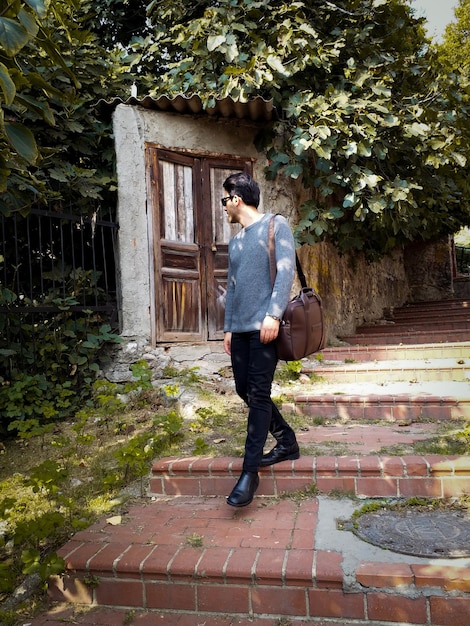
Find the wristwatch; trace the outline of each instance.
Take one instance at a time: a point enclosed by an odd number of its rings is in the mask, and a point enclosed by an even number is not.
[[[277,316],[267,313],[266,312],[266,316],[270,317],[275,320],[277,321],[281,321],[281,318]]]

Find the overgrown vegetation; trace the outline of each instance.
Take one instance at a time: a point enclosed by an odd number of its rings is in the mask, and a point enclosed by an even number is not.
[[[327,238],[343,250],[362,250],[374,257],[414,239],[427,239],[455,232],[469,223],[468,186],[468,64],[464,62],[468,0],[460,0],[456,25],[448,29],[447,39],[439,49],[426,38],[422,18],[416,18],[406,0],[355,0],[348,3],[301,0],[288,4],[284,0],[200,1],[192,4],[170,0],[155,0],[151,3],[101,0],[76,3],[71,0],[19,1],[5,5],[0,20],[14,30],[15,37],[1,39],[0,103],[2,107],[2,183],[6,196],[2,209],[27,211],[33,201],[47,198],[76,211],[91,212],[112,198],[115,188],[111,129],[105,115],[98,116],[94,104],[101,98],[125,95],[134,81],[140,94],[199,94],[206,108],[221,96],[243,101],[259,95],[272,100],[281,116],[259,136],[257,146],[268,156],[267,176],[273,178],[280,172],[302,181],[312,197],[303,205],[296,231],[299,242],[314,243]]]
[[[91,273],[76,277],[73,295],[64,297],[61,286],[56,284],[45,293],[40,304],[53,307],[48,315],[36,316],[22,313],[17,304],[19,296],[9,288],[0,284],[0,307],[5,307],[0,313],[0,334],[3,340],[0,349],[0,433],[17,432],[27,436],[53,430],[55,421],[65,418],[89,399],[92,384],[99,369],[98,355],[103,359],[102,349],[104,345],[121,341],[108,324],[104,322],[101,315],[84,309],[79,315],[73,309],[74,305],[80,304],[82,293],[93,286],[94,278]],[[20,306],[28,305],[28,299],[22,296]],[[44,276],[43,283],[48,279]]]
[[[0,150],[0,190],[2,194],[1,213],[7,215],[16,210],[25,216],[34,203],[47,204],[54,210],[90,215],[108,203],[115,204],[114,153],[110,120],[97,112],[96,104],[100,98],[106,98],[117,92],[121,93],[126,80],[121,73],[118,54],[105,49],[97,35],[90,30],[96,10],[92,4],[70,0],[18,0],[0,3]]]
[[[97,516],[118,510],[127,500],[121,491],[129,484],[138,486],[135,496],[143,496],[145,489],[145,482],[152,460],[164,454],[169,454],[182,437],[182,419],[175,406],[168,406],[168,398],[176,395],[174,388],[154,390],[148,365],[142,360],[132,366],[133,379],[130,383],[118,384],[97,380],[93,385],[93,401],[77,412],[74,418],[56,425],[53,431],[44,428],[39,436],[37,426],[33,424],[18,431],[18,439],[3,446],[0,469],[0,514],[3,521],[0,537],[0,597],[5,598],[25,575],[38,574],[44,585],[51,574],[60,573],[64,566],[63,560],[57,557],[56,550],[73,533],[88,526]],[[0,615],[0,621],[5,624],[7,617]],[[18,464],[18,455],[22,456],[22,463]]]
[[[456,64],[442,66],[435,47],[426,39],[422,18],[417,19],[406,0],[354,0],[348,3],[307,0],[297,2],[245,0],[239,2],[203,0],[192,5],[175,0],[154,0],[149,6],[149,17],[154,30],[152,37],[136,38],[131,44],[133,51],[128,71],[135,72],[141,93],[199,95],[205,107],[210,107],[218,97],[245,101],[257,95],[273,101],[280,119],[260,133],[256,146],[268,155],[267,177],[273,179],[279,172],[301,181],[311,195],[301,208],[295,235],[300,243],[312,244],[326,239],[342,250],[363,250],[371,259],[416,239],[429,239],[456,232],[470,221],[467,167],[469,138],[469,79]],[[149,84],[157,72],[161,78]]]
[[[102,212],[113,214],[115,205],[114,151],[110,120],[98,115],[95,106],[98,100],[109,96],[112,84],[117,90],[121,84],[118,57],[100,46],[98,38],[87,26],[93,25],[90,4],[68,0],[20,0],[0,4],[0,214],[7,220],[15,214],[27,216],[32,207],[44,206],[52,211],[99,219]],[[2,253],[15,248],[28,249],[32,259],[39,258],[47,267],[36,280],[40,288],[31,293],[19,276],[19,266],[3,273],[0,282],[0,433],[19,431],[29,435],[53,429],[55,421],[73,414],[75,408],[87,402],[98,365],[97,358],[104,344],[117,341],[106,318],[86,310],[84,295],[91,293],[101,305],[96,273],[76,268],[59,279],[56,267],[66,263],[53,247],[42,251],[36,242],[24,239],[16,232],[3,243]],[[28,276],[28,269],[22,265],[23,276]],[[47,315],[32,312],[50,310]],[[5,260],[0,253],[0,267]],[[81,304],[82,311],[74,311]]]

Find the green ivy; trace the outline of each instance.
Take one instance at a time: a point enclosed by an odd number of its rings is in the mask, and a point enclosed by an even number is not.
[[[34,333],[28,334],[28,326],[18,321],[17,333],[21,333],[21,344],[10,343],[10,349],[7,355],[0,353],[0,372],[11,371],[10,380],[0,376],[0,425],[3,431],[10,430],[16,432],[24,437],[34,435],[52,420],[61,419],[73,412],[90,396],[92,383],[99,368],[98,362],[100,353],[105,345],[111,342],[119,342],[120,338],[112,332],[110,326],[94,320],[91,315],[84,319],[75,320],[72,313],[67,314],[64,310],[60,318],[53,321],[47,320],[35,326]],[[45,374],[34,373],[41,369]]]
[[[155,36],[134,40],[127,69],[134,73],[140,92],[149,89],[152,95],[199,95],[205,108],[212,107],[217,99],[228,97],[244,103],[257,96],[272,100],[280,117],[262,128],[254,144],[267,158],[266,177],[272,181],[279,173],[303,183],[308,200],[301,206],[295,232],[298,243],[312,245],[320,241],[331,241],[342,252],[363,250],[371,259],[414,240],[427,240],[456,232],[470,221],[468,165],[470,139],[468,78],[455,66],[451,72],[441,66],[436,52],[426,37],[422,22],[405,0],[355,0],[347,3],[337,2],[266,0],[221,1],[201,0],[193,4],[172,0],[153,0],[148,10]]]

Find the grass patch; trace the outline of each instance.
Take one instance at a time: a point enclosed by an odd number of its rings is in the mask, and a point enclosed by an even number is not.
[[[0,452],[0,516],[4,523],[0,525],[0,608],[25,577],[31,574],[39,575],[43,584],[24,607],[0,610],[0,624],[7,626],[24,623],[44,601],[43,589],[49,576],[63,572],[64,563],[55,553],[76,531],[86,528],[101,516],[123,514],[131,501],[145,496],[152,461],[165,456],[182,456],[200,453],[219,455],[242,455],[246,426],[246,412],[239,400],[225,395],[225,391],[202,379],[195,368],[181,373],[169,370],[172,379],[155,389],[146,370],[141,365],[142,378],[133,385],[97,381],[94,386],[94,401],[66,421],[55,423],[35,434],[26,430],[3,442]],[[179,411],[179,399],[184,389],[194,389],[194,406],[200,405],[192,418],[184,418]]]
[[[368,502],[358,509],[354,511],[351,517],[353,521],[365,514],[378,511],[404,511],[408,510],[429,511],[470,510],[470,496],[464,496],[460,498],[443,499],[431,498],[427,498],[415,496],[406,499],[392,500],[376,500]]]

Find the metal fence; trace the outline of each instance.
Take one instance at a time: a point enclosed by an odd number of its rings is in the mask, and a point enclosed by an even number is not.
[[[22,328],[34,329],[44,320],[58,314],[66,308],[77,316],[94,314],[99,315],[117,330],[117,285],[115,265],[115,250],[118,225],[109,216],[88,218],[38,209],[33,209],[25,218],[18,214],[0,218],[0,354],[15,345],[16,352],[22,352]]]

